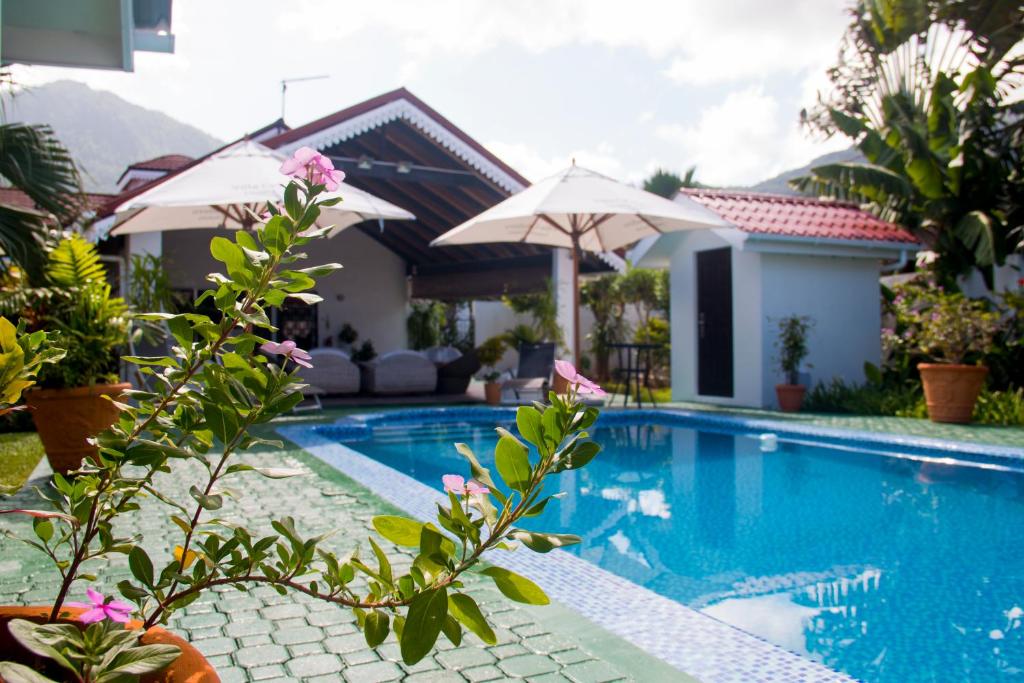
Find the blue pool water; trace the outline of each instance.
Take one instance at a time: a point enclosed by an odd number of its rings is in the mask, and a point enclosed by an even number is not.
[[[863,680],[884,682],[1024,680],[1024,473],[1010,468],[905,459],[863,451],[781,441],[775,452],[762,452],[757,435],[731,434],[658,424],[600,424],[593,433],[605,450],[584,470],[559,474],[566,497],[524,526],[536,530],[579,534],[583,544],[568,549],[600,567],[784,647],[823,662]],[[350,446],[435,488],[445,473],[466,473],[466,463],[451,446],[456,440],[470,444],[485,465],[493,462],[494,423],[375,424],[371,437]]]

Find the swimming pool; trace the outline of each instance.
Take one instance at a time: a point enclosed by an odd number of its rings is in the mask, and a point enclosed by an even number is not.
[[[759,436],[723,424],[694,426],[651,413],[634,416],[608,413],[599,420],[594,436],[606,449],[586,469],[560,474],[567,497],[525,526],[537,530],[577,533],[584,541],[568,550],[605,570],[764,639],[867,681],[1024,680],[1024,475],[1013,459],[986,458],[980,463],[899,457],[858,448],[780,439],[777,450],[764,452]],[[493,426],[509,423],[509,412],[479,412],[466,415],[400,416],[318,429],[366,455],[436,489],[444,473],[465,471],[465,463],[451,445],[458,440],[470,444],[478,455],[490,454],[496,441]]]

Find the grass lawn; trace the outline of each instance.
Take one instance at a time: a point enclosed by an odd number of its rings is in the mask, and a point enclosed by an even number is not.
[[[17,492],[24,484],[44,454],[42,445],[36,433],[31,432],[0,433],[0,494],[11,494]]]
[[[671,392],[671,387],[655,387],[653,390],[654,401],[658,403],[666,403],[672,401]],[[609,393],[614,394],[619,394],[619,402],[621,402],[621,395],[625,389],[625,384],[610,382],[601,386]],[[646,404],[650,399],[647,388],[641,388],[641,398]],[[631,386],[631,391],[635,393],[635,386]]]

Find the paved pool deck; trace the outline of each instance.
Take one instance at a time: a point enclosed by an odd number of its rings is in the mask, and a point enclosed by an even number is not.
[[[349,612],[296,594],[279,595],[267,586],[244,593],[230,588],[206,595],[174,616],[169,627],[188,638],[214,664],[224,682],[261,681],[291,682],[478,681],[517,679],[540,682],[661,681],[695,681],[563,606],[530,607],[507,601],[488,580],[467,577],[468,591],[477,599],[497,633],[498,645],[488,646],[469,633],[457,649],[442,637],[435,652],[413,667],[404,666],[393,638],[375,651],[368,649]],[[234,488],[241,494],[238,501],[229,500],[218,516],[270,532],[269,521],[290,514],[305,535],[337,531],[326,543],[341,554],[371,534],[370,520],[376,515],[399,513],[381,498],[300,449],[291,446],[282,451],[258,451],[241,457],[241,461],[264,466],[287,466],[304,470],[302,477],[274,481],[250,473],[235,476]],[[40,552],[11,538],[0,536],[0,604],[46,604],[56,593],[57,573]],[[166,508],[149,499],[126,521],[144,536],[142,543],[151,556],[166,558],[181,532],[166,517]],[[122,555],[92,564],[100,592],[116,595],[115,583],[131,576]],[[50,473],[44,459],[27,486],[3,503],[4,507],[40,507],[33,486],[44,486]],[[174,478],[164,477],[163,487],[178,499],[188,499],[187,488],[202,473],[199,465],[179,463]],[[0,520],[0,531],[13,531],[31,538],[30,524],[7,515]],[[407,550],[391,547],[389,555],[408,554]],[[84,594],[85,582],[76,592]]]

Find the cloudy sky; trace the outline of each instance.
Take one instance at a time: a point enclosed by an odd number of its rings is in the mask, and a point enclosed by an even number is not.
[[[578,163],[625,180],[637,181],[658,166],[679,171],[696,164],[698,179],[711,184],[740,185],[753,183],[843,146],[841,142],[810,139],[798,126],[799,109],[812,103],[837,52],[849,0],[519,0],[515,2],[457,0],[235,0],[175,0],[173,22],[177,42],[175,55],[137,53],[134,74],[34,67],[18,68],[18,81],[31,84],[65,77],[114,92],[132,102],[162,111],[227,141],[279,117],[281,78],[323,75],[330,78],[289,86],[286,121],[295,126],[403,84],[533,181],[560,169],[575,157]]]

